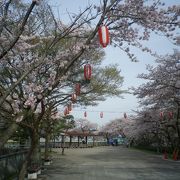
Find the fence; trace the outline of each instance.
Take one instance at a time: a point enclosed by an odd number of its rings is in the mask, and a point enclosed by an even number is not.
[[[50,144],[49,142],[49,147],[54,148],[63,148],[61,147],[70,148],[82,148],[89,147],[102,146],[106,146],[107,144],[107,142],[93,142],[95,143],[91,142],[86,143],[88,144],[84,144],[81,142],[82,143],[74,142],[69,143],[71,142],[65,142],[64,144],[61,142],[51,142]],[[45,143],[41,142],[41,147],[44,147],[45,145]]]
[[[17,180],[17,174],[19,174],[19,171],[23,161],[25,160],[25,156],[26,156],[28,150],[10,149],[2,149],[0,153],[0,180]]]

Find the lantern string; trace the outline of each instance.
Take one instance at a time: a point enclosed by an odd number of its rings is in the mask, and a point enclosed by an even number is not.
[[[124,113],[124,112],[128,113],[132,113],[132,111],[99,111],[89,110],[86,112],[98,113],[96,112],[100,113],[102,112],[105,113]],[[84,110],[81,110],[73,109],[73,111],[84,112]]]

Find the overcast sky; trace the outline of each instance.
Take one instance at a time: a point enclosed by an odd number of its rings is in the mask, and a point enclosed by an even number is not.
[[[114,119],[123,117],[123,113],[126,112],[128,116],[133,114],[132,110],[137,110],[138,106],[137,99],[132,95],[128,94],[124,94],[124,99],[116,98],[107,98],[107,100],[103,102],[100,102],[98,106],[94,107],[82,107],[74,109],[73,114],[75,118],[84,118],[84,111],[88,112],[87,113],[87,119],[91,121],[99,124],[100,126]],[[122,89],[126,89],[133,86],[136,87],[144,82],[141,80],[136,78],[139,73],[146,72],[146,64],[156,65],[154,62],[155,58],[148,54],[136,49],[134,53],[135,53],[138,58],[139,62],[135,63],[130,61],[125,53],[120,50],[120,49],[108,46],[105,50],[106,54],[104,64],[115,63],[119,63],[119,69],[121,70],[121,74],[124,78],[124,83]],[[101,1],[95,0],[61,0],[63,1],[57,0],[50,0],[50,3],[54,6],[54,10],[59,17],[64,21],[68,21],[68,16],[67,12],[73,13],[77,13],[81,9],[82,9],[88,5],[88,3],[94,2],[98,3]],[[168,40],[162,37],[157,38],[157,37],[153,36],[150,41],[145,44],[150,47],[155,51],[162,55],[168,53],[172,53],[174,48],[178,48],[171,44]],[[164,0],[166,5],[173,4],[180,4],[178,0]],[[100,118],[100,114],[101,110],[104,114],[104,118]]]

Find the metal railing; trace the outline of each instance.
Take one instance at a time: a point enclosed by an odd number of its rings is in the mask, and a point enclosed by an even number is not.
[[[28,151],[28,149],[11,149],[5,148],[0,150],[0,180],[6,180],[11,179],[16,180],[20,170],[22,164],[25,159],[26,155]]]
[[[50,142],[49,145],[49,147],[54,148],[62,148],[64,145],[64,148],[82,148],[89,147],[102,146],[106,146],[107,144],[107,142],[93,142],[95,143],[91,142],[86,143],[88,144],[83,144],[82,142],[78,143],[79,142],[70,142],[72,143],[68,142],[63,143],[61,142]],[[46,146],[44,145],[46,144],[41,142],[40,145],[42,147]]]

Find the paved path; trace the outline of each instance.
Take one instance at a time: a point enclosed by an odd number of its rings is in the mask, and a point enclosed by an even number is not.
[[[45,172],[47,180],[180,180],[180,162],[176,162],[169,160],[163,160],[160,156],[151,154],[136,150],[123,147],[94,147],[96,148],[72,149],[65,149],[65,155],[63,156],[59,152],[55,154],[55,158],[52,165],[48,167]]]

